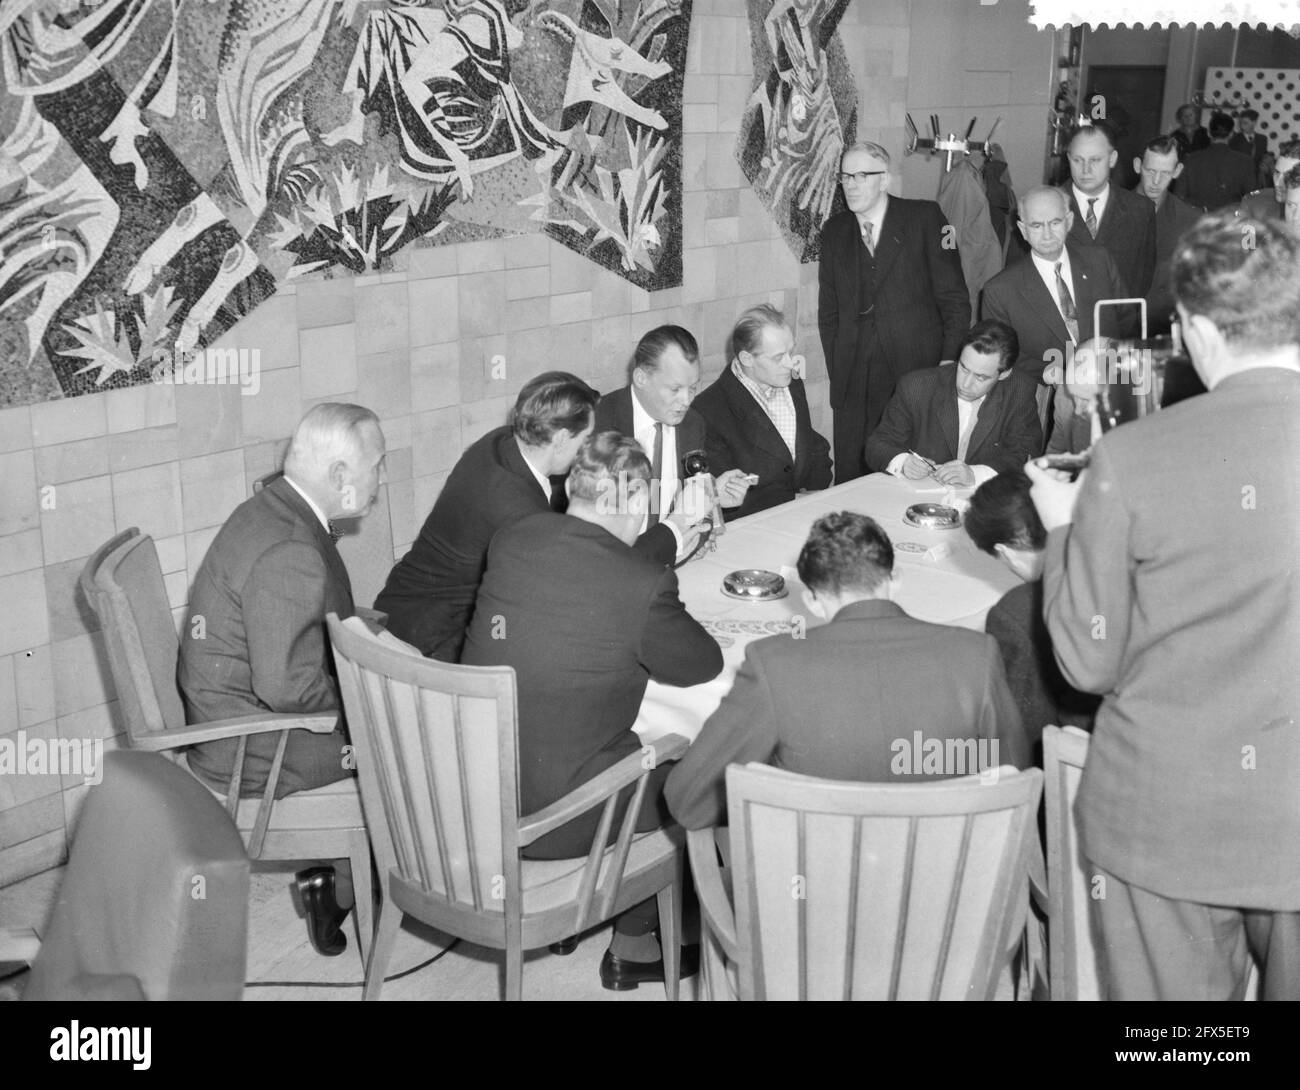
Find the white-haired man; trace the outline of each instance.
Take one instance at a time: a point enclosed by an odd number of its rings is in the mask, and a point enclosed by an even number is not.
[[[361,517],[371,509],[382,480],[386,444],[376,415],[368,409],[352,404],[326,403],[313,407],[296,426],[282,475],[237,507],[214,539],[196,576],[190,598],[190,619],[181,644],[178,679],[190,723],[269,713],[336,713],[341,707],[324,621],[328,611],[345,618],[355,613],[349,577],[335,544],[332,520]],[[329,784],[350,775],[342,753],[348,737],[341,719],[330,735],[298,730],[290,733],[276,790],[276,797]],[[309,937],[323,955],[340,954],[347,943],[338,926],[351,900],[346,878],[340,874],[336,899],[334,874],[325,866],[299,873],[298,884],[307,910]],[[188,751],[190,769],[218,789],[226,790],[234,768],[237,739],[201,743]],[[256,794],[264,790],[279,736],[270,733],[249,738],[243,766],[242,794]]]

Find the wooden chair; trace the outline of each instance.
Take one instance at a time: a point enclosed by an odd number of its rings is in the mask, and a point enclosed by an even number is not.
[[[290,730],[301,729],[328,734],[336,725],[335,714],[311,716],[269,713],[187,726],[176,679],[179,646],[153,538],[132,528],[112,538],[88,559],[81,577],[81,588],[101,621],[130,748],[167,754],[188,768],[178,748],[225,738],[239,738],[234,774],[224,795],[215,791],[235,823],[253,859],[278,861],[347,858],[350,862],[356,900],[356,917],[362,961],[367,959],[373,932],[373,913],[370,848],[356,782],[351,778],[275,800],[274,795]],[[249,736],[278,732],[279,741],[262,799],[241,798],[242,765]]]
[[[865,784],[819,779],[751,763],[726,770],[734,911],[719,868],[713,830],[693,831],[687,839],[707,936],[737,968],[740,999],[990,999],[1021,942],[1028,904],[1027,877],[1043,773],[1001,768],[997,783],[981,783],[979,776],[922,785]]]
[[[35,957],[24,1000],[237,1000],[242,996],[246,969],[250,864],[239,834],[212,794],[184,769],[156,754],[122,751],[105,754],[102,781],[88,792],[46,938]]]
[[[662,830],[637,835],[635,824],[653,767],[683,754],[688,742],[672,734],[626,758],[541,811],[522,817],[519,812],[515,674],[513,668],[456,666],[430,660],[387,633],[373,634],[357,617],[342,622],[332,613],[328,620],[344,704],[357,754],[361,791],[385,894],[373,954],[367,969],[364,999],[377,999],[403,915],[408,913],[439,930],[477,944],[506,951],[505,998],[522,998],[522,952],[568,938],[656,894],[658,902],[668,998],[678,998],[682,854],[675,837]],[[541,862],[521,858],[522,848],[603,803],[602,816],[587,858]],[[606,849],[619,793],[635,787],[614,844]]]
[[[1060,727],[1047,725],[1043,735],[1047,840],[1047,864],[1050,994],[1052,1000],[1098,1001],[1103,998],[1097,943],[1092,927],[1090,904],[1092,894],[1089,869],[1081,853],[1074,808],[1090,742],[1089,734],[1073,726]],[[1246,988],[1245,999],[1256,1000],[1259,986],[1259,971],[1252,961]]]

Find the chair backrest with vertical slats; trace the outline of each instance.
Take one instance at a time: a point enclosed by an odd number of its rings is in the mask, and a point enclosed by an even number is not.
[[[133,528],[113,538],[89,558],[81,576],[82,589],[100,619],[109,656],[111,671],[132,744],[137,744],[143,736],[186,724],[176,678],[179,645],[154,540]]]
[[[807,777],[759,765],[731,766],[726,774],[742,999],[991,999],[998,975],[1023,928],[1027,902],[1027,861],[1043,773],[1000,768],[997,783],[981,783],[978,777],[920,785],[860,784]]]
[[[1090,927],[1089,903],[1091,891],[1074,818],[1074,807],[1089,746],[1089,736],[1078,728],[1047,726],[1043,734],[1049,906],[1051,925],[1049,965],[1052,998],[1064,1000],[1101,1000],[1096,950]]]
[[[332,613],[328,621],[351,740],[356,749],[358,774],[367,823],[381,876],[395,869],[404,880],[468,913],[500,913],[519,902],[519,878],[515,684],[513,668],[452,666],[377,642],[357,617],[342,622]]]

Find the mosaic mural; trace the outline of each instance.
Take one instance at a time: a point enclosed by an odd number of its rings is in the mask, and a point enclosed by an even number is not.
[[[404,248],[543,232],[649,291],[681,284],[681,100],[691,0],[6,0],[0,8],[0,405],[24,404],[148,381],[159,357],[209,344],[275,291],[278,283],[308,274],[349,275],[404,267]]]
[[[817,261],[820,230],[833,213],[843,208],[837,177],[842,148],[855,139],[857,93],[842,44],[834,32],[850,0],[748,0],[753,66],[757,81],[742,120],[736,152],[743,173],[768,208],[795,255],[804,263]]]

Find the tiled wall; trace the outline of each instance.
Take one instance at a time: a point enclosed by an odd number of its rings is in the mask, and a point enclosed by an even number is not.
[[[136,524],[156,538],[174,612],[182,617],[190,581],[217,529],[258,478],[276,467],[291,429],[305,408],[318,400],[356,400],[380,414],[389,447],[388,502],[395,553],[405,552],[464,446],[500,422],[524,381],[545,369],[571,369],[604,391],[624,383],[626,362],[637,337],[668,320],[690,327],[701,343],[705,381],[719,374],[725,337],[739,311],[756,300],[776,301],[794,322],[798,349],[807,356],[814,419],[828,431],[825,372],[816,331],[816,266],[799,266],[740,173],[734,155],[736,132],[752,83],[748,23],[740,0],[695,0],[684,108],[684,284],[651,296],[546,238],[533,237],[400,252],[400,269],[384,275],[297,282],[270,299],[222,339],[221,347],[260,349],[261,389],[245,397],[237,386],[145,386],[0,412],[0,737],[101,738],[115,746],[122,730],[97,624],[75,592],[84,557],[116,531]],[[852,0],[841,28],[860,92],[859,134],[901,150],[903,105],[911,101],[909,65],[916,58],[914,26],[932,24],[937,2]],[[61,862],[83,786],[55,777],[0,775],[0,885]],[[981,16],[1020,34],[1027,4],[980,6]],[[908,196],[932,196],[938,178],[932,169]],[[1012,167],[1018,180],[1039,169],[1041,142],[1034,159]]]

